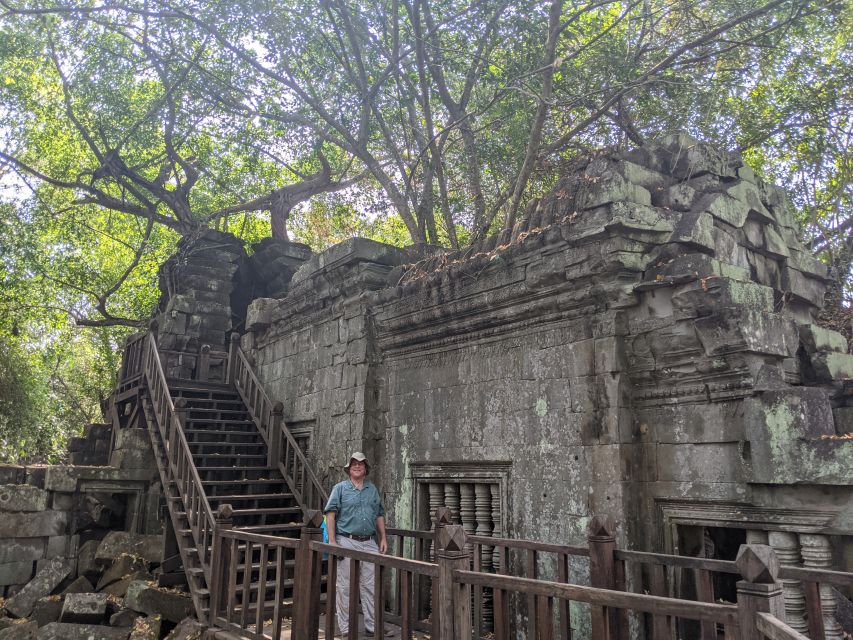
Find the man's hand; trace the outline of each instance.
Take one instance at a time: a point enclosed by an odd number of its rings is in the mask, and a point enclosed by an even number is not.
[[[387,540],[384,536],[380,538],[379,547],[379,553],[382,554],[386,554],[387,552],[388,547],[387,542]]]

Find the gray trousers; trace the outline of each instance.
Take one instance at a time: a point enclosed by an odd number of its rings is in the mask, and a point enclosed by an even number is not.
[[[349,627],[350,558],[339,558],[337,568],[336,595],[336,613],[339,630],[343,634],[348,633]],[[360,567],[360,595],[366,631],[374,631],[374,612],[375,564],[361,562]],[[344,548],[378,553],[378,546],[374,539],[361,542],[342,536],[337,536],[336,541],[338,545]]]

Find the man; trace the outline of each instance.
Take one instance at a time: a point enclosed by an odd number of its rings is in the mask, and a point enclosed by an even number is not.
[[[344,470],[350,478],[334,486],[325,509],[329,543],[345,548],[384,554],[387,550],[384,507],[375,485],[366,479],[370,469],[368,460],[363,452],[353,452]],[[343,558],[338,561],[336,591],[337,619],[340,632],[346,638],[349,628],[350,559]],[[375,565],[362,563],[360,574],[360,594],[366,633],[369,637],[374,634],[374,585]],[[378,546],[375,539],[378,535]]]

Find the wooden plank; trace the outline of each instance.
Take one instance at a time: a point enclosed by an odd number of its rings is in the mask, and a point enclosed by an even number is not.
[[[710,571],[703,569],[694,570],[695,585],[697,596],[697,600],[701,602],[713,603],[715,601],[712,576]],[[717,640],[716,624],[709,621],[703,621],[701,624],[701,632],[700,636],[701,640]]]
[[[384,592],[386,573],[388,570],[382,566],[376,566],[374,574],[374,613],[375,637],[382,638],[384,634],[385,624],[385,617]]]
[[[240,622],[241,628],[245,629],[248,625],[248,617],[249,605],[251,598],[251,586],[252,548],[252,543],[247,543],[244,553],[244,562],[241,611]]]
[[[412,634],[411,597],[411,582],[412,574],[407,571],[403,570],[399,572],[401,612],[400,613],[401,638],[411,638]]]
[[[650,589],[650,593],[655,596],[669,596],[666,578],[666,567],[659,564],[655,564],[650,567],[651,578]],[[653,637],[661,640],[672,637],[672,620],[667,615],[657,614],[653,616]]]
[[[266,599],[267,570],[268,558],[268,546],[265,544],[261,544],[259,554],[259,573],[258,596],[258,605],[256,614],[255,627],[256,633],[263,633],[264,612]],[[243,570],[248,573],[249,568]]]
[[[626,565],[625,561],[619,560],[614,560],[614,567],[615,574],[614,583],[615,589],[621,591],[627,591]],[[617,609],[616,614],[618,621],[618,640],[629,640],[628,633],[629,626],[628,611],[624,609]]]
[[[809,629],[809,637],[823,639],[825,636],[825,632],[819,584],[813,581],[804,581],[803,587],[805,598],[806,612]]]
[[[348,613],[349,617],[348,623],[349,629],[349,640],[358,640],[358,622],[360,581],[361,575],[361,562],[356,559],[349,559],[349,609]]]
[[[328,571],[325,612],[325,623],[324,632],[327,639],[334,637],[336,615],[337,577],[338,559],[332,555],[328,555]]]
[[[229,568],[227,585],[228,584],[227,598],[226,619],[232,621],[236,599],[236,589],[237,573],[238,553],[236,540],[232,540],[230,547],[230,556],[231,563]]]
[[[494,632],[495,640],[509,640],[509,625],[508,600],[508,593],[502,589],[493,589],[494,599],[494,609],[495,613],[494,618]]]
[[[477,586],[473,588],[473,611],[474,637],[479,639],[482,635],[484,606],[483,597],[484,592],[482,586]],[[475,544],[472,546],[473,562],[473,569],[476,573],[482,571],[481,544]]]
[[[534,640],[538,640],[537,617],[537,599],[535,594],[529,593],[527,596],[528,630],[528,638]],[[528,548],[526,555],[526,577],[534,580],[538,578],[538,566],[537,568],[538,553],[536,549]]]
[[[536,612],[538,640],[555,640],[554,631],[554,614],[553,599],[546,597],[539,597],[537,600],[537,607]]]
[[[572,636],[571,626],[570,603],[566,600],[560,598],[557,602],[557,607],[559,619],[559,636],[560,640],[571,640]],[[558,554],[557,560],[558,574],[558,583],[569,583],[569,556],[566,554]]]
[[[281,547],[276,550],[275,587],[275,599],[273,617],[273,636],[274,640],[280,639],[283,614],[284,582],[286,577],[285,558],[285,549]]]

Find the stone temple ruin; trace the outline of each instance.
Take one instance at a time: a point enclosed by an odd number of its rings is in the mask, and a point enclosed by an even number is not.
[[[470,534],[583,544],[591,516],[608,516],[615,524],[619,547],[731,560],[742,542],[769,543],[785,564],[853,571],[853,438],[853,359],[846,338],[814,324],[827,284],[825,269],[802,246],[785,192],[762,182],[738,157],[679,134],[635,151],[592,155],[532,206],[516,227],[456,254],[428,246],[397,248],[356,237],[316,255],[303,245],[266,239],[248,254],[233,236],[210,231],[183,245],[161,271],[162,301],[152,325],[167,378],[225,380],[230,336],[235,333],[266,394],[283,404],[282,418],[325,487],[339,480],[349,451],[364,450],[373,462],[374,480],[384,493],[392,526],[427,530],[436,507],[445,506]],[[821,590],[827,638],[840,638],[852,594]],[[802,584],[786,582],[786,614],[791,627],[807,631]],[[733,583],[715,585],[719,597],[732,599]],[[139,496],[160,495],[156,477]]]

